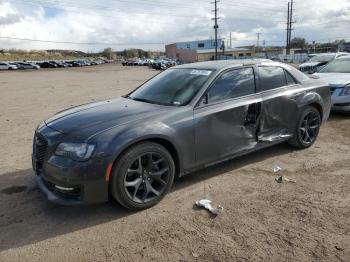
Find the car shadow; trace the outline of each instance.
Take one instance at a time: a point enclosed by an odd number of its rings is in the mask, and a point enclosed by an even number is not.
[[[36,243],[51,238],[119,219],[124,218],[135,213],[113,203],[109,203],[97,205],[83,206],[59,206],[48,202],[43,193],[39,190],[34,181],[34,173],[29,169],[0,175],[0,251]],[[173,187],[172,192],[174,192],[227,172],[236,170],[247,165],[260,162],[271,157],[291,153],[294,149],[285,144],[281,144],[244,156],[198,171],[177,180]]]

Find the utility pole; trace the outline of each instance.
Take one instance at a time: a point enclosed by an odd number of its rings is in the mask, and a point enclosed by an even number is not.
[[[291,34],[294,29],[293,28],[293,23],[294,25],[295,21],[293,21],[293,6],[294,0],[291,0],[291,2],[288,2],[288,7],[287,24],[287,32],[286,49],[286,54],[290,54],[291,42]]]
[[[230,47],[232,50],[232,32],[230,32]]]
[[[218,58],[218,27],[219,29],[218,23],[218,19],[219,19],[217,14],[218,12],[217,4],[221,1],[217,0],[213,1],[215,2],[211,2],[211,4],[214,4],[214,11],[213,9],[214,14],[215,14],[213,19],[211,20],[214,20],[215,39],[215,60],[219,59]]]
[[[261,33],[259,32],[255,34],[257,34],[257,49],[259,52],[260,42],[260,37]]]
[[[290,51],[291,45],[292,35],[293,25],[295,22],[293,20],[293,0],[291,0],[290,11],[290,24],[289,28],[290,26],[289,35],[289,53]]]
[[[226,46],[225,48],[225,43],[226,42],[222,41],[222,44],[220,49],[222,50],[222,54],[224,57],[225,53],[225,50]]]
[[[287,23],[287,31],[286,46],[286,54],[288,55],[290,53],[289,50],[289,46],[290,42],[289,39],[290,23],[290,2],[288,2],[288,8]]]

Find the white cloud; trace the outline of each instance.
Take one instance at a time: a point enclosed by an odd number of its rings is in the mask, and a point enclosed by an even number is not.
[[[8,37],[67,42],[90,43],[108,43],[104,45],[83,45],[30,42],[16,40],[0,39],[0,48],[47,49],[77,49],[87,51],[94,51],[99,50],[109,45],[118,50],[128,47],[138,47],[146,49],[163,49],[164,45],[159,43],[169,43],[179,41],[213,38],[212,6],[208,3],[200,0],[188,1],[171,1],[163,2],[159,0],[145,1],[141,0],[119,1],[106,0],[102,2],[95,0],[86,1],[80,0],[72,1],[64,0],[60,1],[38,0],[31,1],[27,0],[0,0],[0,37]],[[255,44],[256,32],[262,32],[261,40],[266,40],[266,45],[283,45],[285,41],[286,3],[276,0],[260,1],[261,4],[239,0],[223,1],[219,4],[220,24],[220,36],[228,39],[231,30],[235,46],[242,45]],[[350,39],[349,25],[350,21],[350,3],[346,0],[309,0],[303,2],[298,0],[295,5],[295,30],[292,35],[305,37],[308,41],[333,39],[341,37]],[[145,43],[155,43],[150,45]]]

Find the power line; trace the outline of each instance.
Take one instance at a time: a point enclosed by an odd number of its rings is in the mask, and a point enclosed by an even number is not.
[[[48,3],[44,4],[37,2],[36,3],[28,2],[24,0],[12,0],[21,4],[40,7],[43,7],[48,9],[59,10],[67,12],[72,12],[82,14],[87,14],[76,10],[68,9],[65,7],[72,7],[78,9],[96,10],[96,9],[108,11],[107,8],[95,7],[96,8],[81,7],[69,6],[60,4],[56,4],[53,6],[48,5]],[[165,13],[147,12],[143,10],[141,13],[136,13],[142,15],[147,14],[160,16],[171,17],[181,17],[186,18],[209,19],[205,16],[198,16],[198,17],[191,15],[181,15],[169,13]],[[95,16],[108,17],[117,18],[119,17],[114,16],[104,15],[100,15],[95,13],[91,14]],[[123,11],[121,10],[117,10],[121,12]]]
[[[132,43],[118,43],[98,42],[81,42],[61,41],[46,40],[38,39],[23,38],[15,37],[6,37],[0,36],[0,39],[17,40],[21,41],[36,42],[48,43],[65,44],[84,45],[99,45],[114,46],[133,45],[163,45],[166,43],[162,42],[152,42]]]
[[[77,13],[86,14],[78,11],[77,10],[86,9],[95,11],[97,10],[108,12],[116,11],[124,12],[124,10],[118,9],[112,9],[107,6],[95,5],[91,6],[87,5],[82,6],[70,5],[61,2],[59,3],[48,0],[36,0],[32,1],[24,0],[13,0],[13,1],[21,4],[42,7],[50,9],[62,10],[68,12],[73,12]],[[143,6],[141,11],[137,11],[141,14],[150,14],[160,16],[164,16],[183,17],[192,18],[207,19],[207,17],[205,16],[196,17],[192,15],[182,15],[165,13],[156,13],[152,10],[145,10]],[[257,13],[261,16],[269,16],[265,13],[271,12],[275,14],[279,10],[273,10],[269,9],[249,10],[250,13]],[[173,10],[177,8],[184,8],[187,10],[189,9],[198,10],[198,6],[186,5],[187,6],[180,5],[182,6],[170,6],[166,5],[168,10]],[[235,4],[234,6],[236,11],[238,10],[237,7],[247,7],[251,8],[254,6],[244,5],[239,5]],[[131,2],[123,0],[119,0],[118,2],[126,3],[131,4],[136,4],[140,2]],[[105,15],[99,15],[94,12],[92,15],[107,17],[112,17]],[[148,6],[154,7],[156,5],[148,3],[147,7]],[[75,8],[76,10],[66,9],[68,8]],[[227,9],[233,5],[228,6],[224,8]],[[130,8],[126,11],[130,12]],[[158,2],[156,2],[156,3],[158,7]],[[142,1],[138,0],[136,1]]]

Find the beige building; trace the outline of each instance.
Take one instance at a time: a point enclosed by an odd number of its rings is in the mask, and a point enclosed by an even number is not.
[[[232,48],[230,49],[226,49],[224,55],[221,50],[218,50],[218,56],[220,56],[222,60],[223,59],[238,59],[254,57],[255,53],[254,49],[236,48]],[[207,49],[205,50],[196,50],[196,61],[199,62],[213,60],[215,57],[215,49]]]
[[[211,48],[204,48],[199,49],[191,48],[191,44],[195,46],[191,41],[188,48],[180,48],[182,43],[178,44],[170,44],[165,47],[166,51],[166,56],[169,58],[176,59],[182,62],[188,63],[206,61],[214,60],[215,56],[215,49]],[[225,53],[223,56],[222,50],[218,49],[218,56],[222,59],[234,59],[249,58],[255,56],[255,51],[253,46],[252,48],[246,47],[240,48],[233,48],[225,49]],[[180,45],[179,47],[176,45]]]

